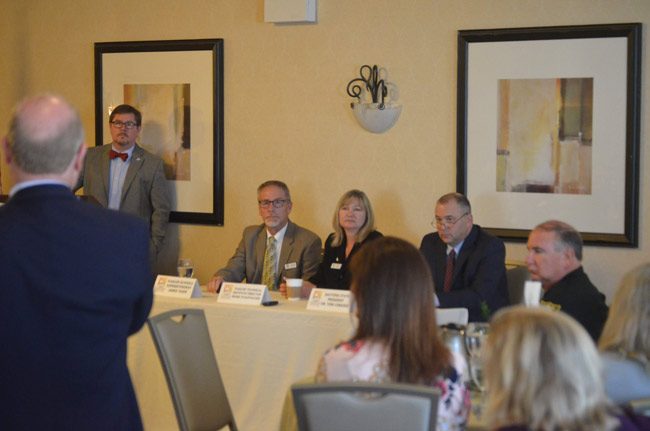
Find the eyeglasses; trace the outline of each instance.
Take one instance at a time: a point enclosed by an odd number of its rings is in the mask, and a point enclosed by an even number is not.
[[[112,121],[110,124],[114,127],[118,129],[122,129],[124,128],[128,130],[138,126],[136,122],[130,121],[125,122],[117,121]]]
[[[287,199],[277,199],[273,200],[264,200],[258,201],[259,206],[266,209],[272,206],[277,209],[282,208],[287,202],[291,202]]]
[[[446,227],[448,228],[453,226],[464,217],[468,215],[469,213],[467,212],[455,219],[453,217],[449,216],[446,217],[441,219],[442,218],[435,218],[435,220],[431,222],[431,224],[434,228],[441,227]]]

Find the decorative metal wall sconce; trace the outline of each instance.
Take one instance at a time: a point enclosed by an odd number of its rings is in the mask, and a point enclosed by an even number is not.
[[[377,66],[362,65],[360,69],[360,77],[350,81],[347,86],[347,93],[352,97],[357,98],[357,102],[352,102],[351,107],[358,122],[365,129],[373,133],[383,133],[395,125],[401,113],[402,106],[392,103],[398,99],[398,93],[396,85],[386,80],[387,74],[386,70]],[[387,97],[391,101],[387,103]]]

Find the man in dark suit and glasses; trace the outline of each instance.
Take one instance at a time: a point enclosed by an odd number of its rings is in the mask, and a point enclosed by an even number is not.
[[[126,362],[127,337],[141,328],[150,310],[152,302],[152,279],[148,256],[149,233],[147,224],[135,217],[104,209],[77,199],[71,191],[82,168],[86,151],[82,124],[76,111],[60,96],[44,95],[27,100],[18,105],[12,118],[8,135],[3,141],[4,158],[9,167],[14,184],[8,202],[0,208],[0,336],[3,346],[0,356],[0,430],[140,430],[142,425]]]
[[[425,235],[421,243],[420,250],[427,261],[431,270],[438,299],[441,307],[463,307],[469,309],[469,321],[486,321],[496,310],[509,304],[505,268],[505,247],[503,241],[491,235],[479,226],[474,224],[470,204],[467,198],[459,193],[448,193],[439,198],[436,204],[433,225],[438,232]]]

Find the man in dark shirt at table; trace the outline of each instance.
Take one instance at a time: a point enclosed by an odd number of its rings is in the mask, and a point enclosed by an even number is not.
[[[608,314],[608,308],[605,302],[605,297],[591,282],[582,267],[582,239],[578,231],[568,224],[557,220],[549,220],[535,227],[531,232],[528,239],[528,253],[526,261],[531,279],[541,281],[543,292],[541,304],[556,310],[565,312],[582,324],[593,339],[597,341],[601,333]]]
[[[509,304],[505,268],[505,247],[503,241],[489,234],[478,225],[474,225],[469,200],[461,193],[448,193],[438,199],[435,209],[435,219],[432,223],[438,232],[428,234],[422,239],[420,250],[430,266],[440,307],[463,307],[468,309],[470,321],[486,321],[494,311]]]
[[[3,346],[0,355],[0,428],[4,430],[142,430],[142,425],[126,362],[127,337],[142,328],[152,305],[152,281],[148,255],[149,241],[148,226],[140,219],[104,209],[77,199],[70,190],[76,183],[86,151],[82,124],[76,111],[60,96],[46,95],[26,100],[18,106],[11,120],[9,133],[3,141],[4,158],[14,183],[9,200],[0,209],[0,337]]]

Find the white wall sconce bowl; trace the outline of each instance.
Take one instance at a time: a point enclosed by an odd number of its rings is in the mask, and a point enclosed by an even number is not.
[[[362,65],[359,71],[359,77],[350,81],[347,86],[348,95],[358,100],[350,104],[356,119],[361,126],[366,130],[373,133],[383,133],[395,125],[401,113],[402,106],[394,103],[398,97],[397,86],[387,80],[387,74],[386,70],[377,66]]]
[[[366,130],[373,133],[382,133],[393,127],[396,123],[401,113],[402,106],[390,103],[384,104],[383,109],[380,107],[381,103],[368,103],[352,102],[351,106],[358,123]]]

